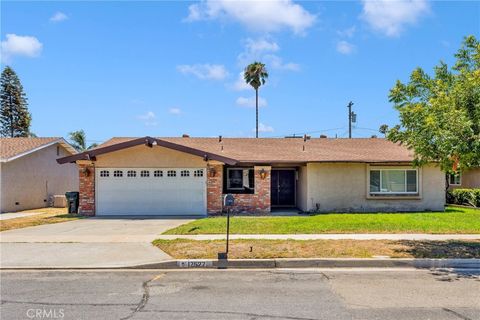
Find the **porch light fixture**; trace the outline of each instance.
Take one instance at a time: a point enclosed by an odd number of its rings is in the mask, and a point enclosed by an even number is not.
[[[84,167],[82,170],[82,172],[84,176],[84,177],[88,177],[90,174],[90,169],[89,171],[88,167]]]
[[[214,168],[209,168],[208,172],[210,177],[215,177],[216,175],[216,169]]]
[[[260,172],[260,177],[262,180],[266,180],[265,179],[267,175],[267,171],[266,170],[262,168]]]

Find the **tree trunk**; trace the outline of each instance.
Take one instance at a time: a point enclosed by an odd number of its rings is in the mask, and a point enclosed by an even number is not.
[[[258,120],[259,116],[258,109],[258,88],[254,91],[256,91],[256,138],[258,138]]]

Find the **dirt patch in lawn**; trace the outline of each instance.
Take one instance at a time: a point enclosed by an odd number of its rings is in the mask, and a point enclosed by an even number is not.
[[[18,212],[21,213],[31,213],[31,216],[20,217],[11,219],[3,220],[0,221],[0,232],[9,230],[41,225],[48,224],[64,222],[79,219],[84,217],[81,216],[68,214],[66,208],[43,208],[39,209],[29,210]]]
[[[230,243],[229,258],[236,259],[287,258],[371,258],[375,256],[385,256],[393,258],[480,258],[480,240],[464,241],[395,241],[373,240],[307,240],[303,241],[297,240],[232,240]],[[225,252],[225,241],[219,240],[201,241],[182,239],[174,240],[155,240],[153,244],[173,257],[179,259],[217,259],[217,252]]]

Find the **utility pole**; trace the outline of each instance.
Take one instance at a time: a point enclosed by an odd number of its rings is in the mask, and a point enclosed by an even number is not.
[[[349,128],[349,138],[352,138],[352,126],[353,114],[352,110],[351,110],[354,103],[351,101],[350,101],[347,106],[348,110],[348,114]]]

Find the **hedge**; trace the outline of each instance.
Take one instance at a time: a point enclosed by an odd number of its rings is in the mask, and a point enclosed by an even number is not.
[[[462,205],[468,205],[473,206],[480,207],[480,189],[454,189],[447,192],[447,203]]]

